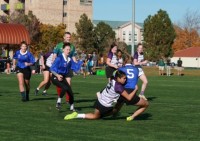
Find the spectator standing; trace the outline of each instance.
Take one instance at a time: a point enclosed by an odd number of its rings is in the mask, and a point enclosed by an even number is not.
[[[164,70],[165,64],[163,58],[162,58],[160,59],[159,60],[158,65],[159,71],[159,75],[164,75]]]
[[[180,76],[182,75],[182,61],[180,57],[179,60],[177,62],[177,75]]]

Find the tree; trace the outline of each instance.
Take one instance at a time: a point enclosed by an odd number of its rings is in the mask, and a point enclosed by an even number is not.
[[[162,57],[168,57],[173,55],[172,45],[174,41],[175,37],[175,32],[173,26],[169,17],[166,11],[160,10],[153,16],[148,16],[148,17],[144,22],[144,46],[146,50],[145,53],[146,53],[146,57],[150,60],[155,61]]]
[[[88,51],[93,51],[94,49],[94,45],[95,41],[94,38],[93,25],[90,19],[89,20],[86,14],[82,14],[84,15],[81,15],[79,22],[75,24],[77,33],[77,38],[79,39],[78,46],[78,47],[82,49],[86,49]]]
[[[109,25],[103,22],[99,22],[95,28],[94,29],[94,34],[95,42],[94,46],[96,51],[97,51],[98,54],[102,54],[105,50],[105,48],[109,46],[109,43],[114,41],[115,37],[115,33]]]
[[[42,52],[40,51],[47,52],[53,49],[53,47],[55,47],[57,43],[63,41],[63,34],[64,36],[66,26],[64,24],[60,24],[56,26],[44,24],[41,24],[40,27],[40,32],[39,41],[35,48],[36,52]]]

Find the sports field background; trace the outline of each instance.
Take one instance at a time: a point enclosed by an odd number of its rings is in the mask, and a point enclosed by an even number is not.
[[[42,75],[32,75],[31,83],[30,102],[21,102],[21,98],[19,94],[17,78],[15,74],[8,75],[4,74],[0,74],[0,141],[72,141],[177,141],[199,141],[200,137],[199,133],[200,129],[200,70],[195,69],[191,70],[184,70],[184,76],[176,76],[176,71],[171,77],[163,76],[158,76],[158,69],[149,67],[144,69],[149,81],[148,87],[145,93],[149,100],[150,105],[147,111],[132,122],[126,122],[126,117],[132,114],[136,108],[135,106],[126,106],[125,104],[117,118],[110,117],[94,121],[78,119],[68,121],[64,121],[63,119],[65,115],[70,113],[68,105],[62,99],[62,109],[60,112],[55,109],[55,105],[57,97],[55,87],[52,85],[48,92],[50,94],[46,97],[41,95],[38,96],[34,96],[34,89],[42,79]],[[75,76],[72,81],[72,85],[75,96],[75,106],[79,111],[80,113],[93,111],[93,105],[96,98],[96,92],[102,89],[108,81],[104,76],[97,76],[89,76],[85,79],[80,76]],[[139,86],[142,85],[140,81]]]

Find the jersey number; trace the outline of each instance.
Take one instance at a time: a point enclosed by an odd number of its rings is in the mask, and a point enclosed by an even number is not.
[[[127,69],[127,73],[128,75],[127,76],[129,79],[134,78],[134,70],[132,69]]]

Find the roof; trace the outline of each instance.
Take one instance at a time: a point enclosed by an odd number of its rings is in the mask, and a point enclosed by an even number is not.
[[[200,57],[200,47],[192,47],[185,49],[175,52],[173,57]]]
[[[96,25],[101,22],[103,22],[111,26],[113,28],[111,29],[116,29],[122,25],[130,21],[113,21],[99,20],[93,20],[93,23]]]
[[[20,24],[12,24],[0,23],[0,44],[19,44],[23,41],[26,41],[29,45],[30,43],[30,38],[28,32],[25,27],[26,26],[24,26]]]

